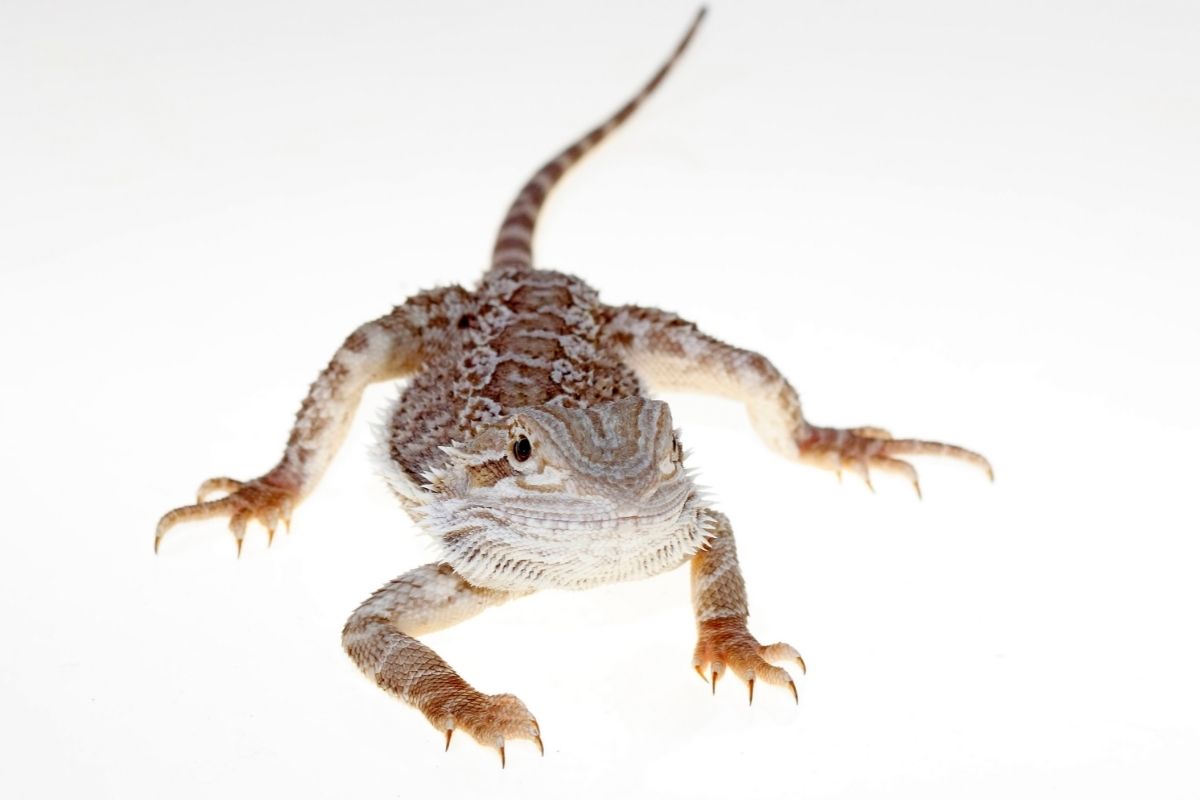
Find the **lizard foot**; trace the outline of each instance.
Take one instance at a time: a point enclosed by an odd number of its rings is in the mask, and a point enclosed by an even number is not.
[[[844,429],[809,427],[805,436],[797,441],[801,459],[836,472],[840,479],[842,468],[849,468],[860,475],[868,487],[873,491],[870,473],[872,469],[898,474],[910,481],[920,498],[921,491],[916,470],[912,465],[897,456],[933,455],[950,457],[976,465],[985,471],[990,480],[994,480],[994,473],[988,459],[978,453],[955,445],[912,439],[894,439],[887,430],[873,427]]]
[[[290,516],[297,500],[297,494],[290,482],[273,471],[262,477],[247,482],[225,477],[211,478],[198,488],[196,504],[176,508],[164,514],[157,525],[154,544],[156,554],[162,539],[171,528],[181,522],[228,516],[230,529],[235,537],[239,557],[241,552],[247,524],[252,519],[261,523],[268,530],[268,545],[273,539],[274,532],[279,522],[290,525]],[[214,492],[226,492],[226,496],[213,500],[205,499]]]
[[[695,669],[706,682],[710,680],[714,695],[718,681],[727,668],[747,683],[750,703],[753,702],[755,684],[759,679],[771,684],[789,687],[797,704],[798,694],[794,681],[786,670],[768,663],[768,661],[790,661],[798,665],[802,673],[807,672],[804,660],[792,646],[782,643],[762,646],[749,632],[742,617],[726,617],[704,621],[699,624],[699,638],[693,661]]]
[[[510,739],[530,739],[536,744],[540,753],[545,754],[537,722],[521,700],[510,694],[487,695],[471,690],[466,694],[457,694],[446,699],[434,708],[422,709],[434,726],[445,732],[445,745],[448,750],[454,730],[464,730],[482,745],[498,748],[502,768],[506,766],[505,744]]]

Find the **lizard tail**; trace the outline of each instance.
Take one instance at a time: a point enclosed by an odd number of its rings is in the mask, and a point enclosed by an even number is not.
[[[548,194],[565,172],[607,137],[609,133],[630,117],[657,88],[688,46],[706,12],[706,8],[701,7],[690,27],[671,55],[639,92],[605,121],[568,147],[534,173],[511,204],[498,233],[493,252],[492,269],[507,267],[532,269],[532,238],[538,215]]]

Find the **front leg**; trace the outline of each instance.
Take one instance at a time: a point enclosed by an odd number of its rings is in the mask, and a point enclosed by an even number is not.
[[[858,473],[870,487],[870,469],[892,472],[907,478],[921,495],[916,470],[901,457],[917,455],[936,455],[952,457],[976,465],[992,477],[992,467],[982,455],[954,445],[914,439],[895,439],[884,429],[872,426],[841,429],[813,426],[804,418],[798,393],[769,360],[758,353],[733,347],[703,333],[692,323],[658,309],[627,306],[609,309],[603,332],[607,342],[618,351],[639,376],[655,390],[697,392],[720,395],[744,403],[757,433],[771,449],[782,456],[841,473],[844,468]]]
[[[768,663],[772,661],[794,662],[804,672],[806,668],[802,656],[791,646],[782,642],[763,646],[749,633],[746,625],[749,614],[745,585],[738,564],[735,544],[728,518],[716,512],[707,511],[711,524],[712,539],[692,557],[692,598],[698,626],[698,640],[693,661],[695,669],[706,680],[710,680],[714,694],[719,679],[727,668],[747,683],[752,704],[756,680],[762,680],[771,684],[788,686],[798,703],[798,695],[794,681],[786,670]]]
[[[413,637],[453,625],[488,608],[527,593],[492,590],[471,585],[445,564],[434,563],[410,571],[380,588],[351,615],[343,631],[343,646],[361,670],[380,687],[420,710],[435,727],[444,733],[447,749],[454,731],[462,729],[482,744],[497,748],[504,766],[506,741],[519,738],[531,739],[543,751],[538,724],[521,700],[510,694],[485,695],[466,682],[436,652]]]
[[[245,482],[226,477],[210,478],[200,486],[196,503],[171,510],[158,521],[155,538],[155,552],[166,532],[179,522],[227,516],[240,553],[248,521],[258,520],[272,537],[278,522],[288,523],[294,507],[313,490],[343,441],[366,387],[371,383],[404,377],[416,371],[432,351],[446,346],[467,293],[455,286],[415,295],[388,315],[361,326],[347,338],[310,388],[298,412],[283,455],[278,464],[262,476]],[[227,493],[218,499],[206,500],[208,495],[219,492]]]

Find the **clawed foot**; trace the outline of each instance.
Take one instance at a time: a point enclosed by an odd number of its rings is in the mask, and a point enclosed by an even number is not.
[[[912,465],[896,456],[934,455],[951,457],[976,465],[985,471],[990,480],[994,480],[994,473],[988,460],[980,454],[955,445],[912,439],[894,439],[888,431],[872,427],[844,429],[809,427],[798,442],[801,458],[836,472],[840,478],[843,467],[859,474],[869,488],[873,490],[870,473],[874,469],[898,474],[910,481],[920,498],[921,490],[916,470]]]
[[[789,687],[797,704],[798,694],[794,681],[786,670],[768,663],[768,661],[788,661],[798,665],[802,673],[807,672],[804,660],[792,646],[782,643],[762,646],[747,630],[744,619],[738,616],[700,622],[699,639],[694,656],[694,667],[704,680],[711,683],[714,695],[718,681],[727,668],[747,683],[750,701],[752,705],[756,681],[761,680],[771,684]]]
[[[455,697],[446,701],[438,708],[424,711],[434,726],[445,732],[445,746],[448,751],[454,730],[463,730],[483,745],[497,748],[500,756],[502,769],[506,764],[505,741],[516,739],[529,739],[536,744],[540,753],[544,756],[544,749],[537,722],[522,702],[512,694],[486,695],[472,691],[469,695]]]
[[[290,516],[297,500],[297,493],[291,481],[273,471],[260,478],[248,481],[240,481],[225,477],[212,478],[204,482],[197,491],[197,504],[180,507],[166,513],[158,523],[155,536],[155,553],[165,534],[177,523],[225,516],[229,516],[229,526],[235,538],[239,557],[241,552],[247,524],[251,520],[256,520],[267,529],[269,545],[279,523],[290,525]],[[225,496],[215,500],[205,500],[208,496],[217,492],[227,492]]]

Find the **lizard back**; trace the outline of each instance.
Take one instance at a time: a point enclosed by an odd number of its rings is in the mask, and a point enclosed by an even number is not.
[[[441,467],[446,459],[440,447],[475,436],[482,426],[503,419],[519,408],[549,406],[578,409],[643,393],[635,373],[601,344],[600,337],[606,309],[590,286],[574,276],[548,271],[533,271],[509,267],[491,271],[474,293],[457,288],[441,290],[440,308],[430,315],[429,328],[441,328],[436,351],[397,399],[387,416],[385,452],[389,481],[403,497],[426,482],[429,470]]]
[[[644,393],[636,374],[599,340],[607,310],[591,287],[575,276],[533,268],[532,238],[541,207],[561,177],[638,109],[657,88],[686,49],[705,14],[702,8],[676,48],[639,92],[605,120],[552,158],[533,174],[510,205],[496,237],[491,267],[473,292],[455,286],[429,293],[430,309],[424,334],[432,351],[388,413],[383,453],[388,480],[401,497],[410,497],[446,459],[439,447],[474,436],[482,426],[500,420],[520,408],[550,405],[579,409]]]

